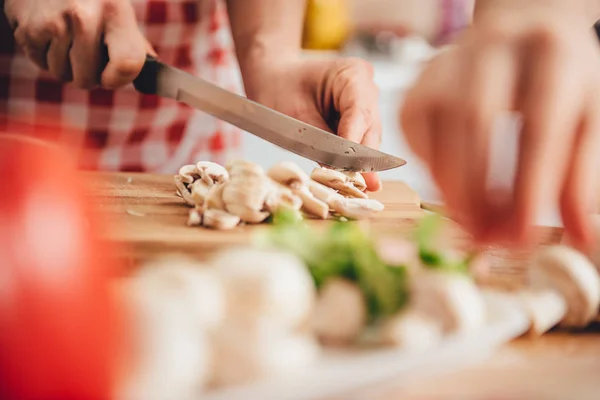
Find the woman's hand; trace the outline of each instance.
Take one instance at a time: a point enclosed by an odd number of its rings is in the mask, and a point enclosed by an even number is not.
[[[260,103],[317,127],[335,133],[344,138],[378,149],[381,141],[381,126],[378,105],[378,89],[373,80],[373,70],[370,64],[362,60],[349,58],[329,59],[304,59],[294,56],[282,57],[262,58],[243,70],[245,86],[248,97]],[[380,190],[381,184],[376,173],[364,173],[369,191]]]
[[[595,207],[600,167],[600,55],[597,41],[588,18],[574,4],[570,7],[563,1],[494,1],[477,12],[473,26],[466,30],[453,46],[438,55],[425,69],[417,83],[407,95],[401,114],[402,129],[413,149],[427,163],[449,206],[465,226],[481,240],[528,242],[532,237],[534,220],[539,209],[549,201],[559,200],[565,228],[581,243],[589,241],[591,234],[587,213]],[[495,117],[509,111],[518,111],[523,119],[515,184],[512,193],[487,193],[486,182],[490,152],[490,139]]]
[[[62,81],[71,81],[77,86],[83,88],[92,88],[100,84],[106,88],[116,88],[127,84],[137,77],[143,65],[146,53],[150,51],[150,47],[138,28],[133,8],[130,0],[5,0],[4,10],[9,21],[14,29],[15,40],[24,50],[28,57],[42,69],[47,70]],[[102,56],[103,42],[108,47],[109,63],[102,69]]]

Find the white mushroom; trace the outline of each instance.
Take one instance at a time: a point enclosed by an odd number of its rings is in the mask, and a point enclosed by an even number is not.
[[[343,216],[352,219],[362,219],[371,217],[375,214],[382,211],[384,209],[384,205],[380,202],[374,199],[356,198],[339,198],[331,201],[331,207],[334,211]]]
[[[415,310],[423,313],[433,319],[441,322],[444,332],[469,332],[482,326],[485,320],[486,308],[482,295],[473,281],[467,276],[456,273],[428,270],[424,270],[414,276],[411,291],[411,307]]]
[[[209,185],[205,181],[201,180],[197,180],[190,185],[191,191],[191,198],[195,205],[199,207],[203,207],[205,203],[205,200],[209,192]]]
[[[196,168],[200,178],[207,186],[211,186],[215,184],[226,182],[229,178],[229,174],[227,170],[222,166],[216,163],[211,162],[207,161],[201,161],[196,164]]]
[[[207,209],[204,211],[202,225],[208,228],[211,228],[219,230],[227,230],[235,228],[240,222],[240,217],[236,215],[233,215],[221,210],[217,209]]]
[[[174,178],[175,184],[178,192],[187,205],[193,206],[196,204],[195,203],[188,188],[185,186],[180,175],[175,175]]]
[[[333,189],[311,179],[307,183],[309,190],[314,197],[331,206],[332,202],[338,200],[343,199],[343,196]]]
[[[255,163],[243,160],[236,160],[227,164],[226,168],[230,175],[231,179],[232,175],[239,174],[245,175],[248,174],[263,175],[266,173],[262,167]]]
[[[344,171],[343,173],[348,176],[349,180],[353,185],[355,187],[359,190],[363,192],[367,189],[366,181],[365,180],[363,176],[360,172],[354,172]]]
[[[384,344],[400,347],[408,351],[421,351],[429,349],[437,345],[442,338],[442,328],[440,323],[427,315],[414,309],[409,309],[401,311],[387,320],[381,328],[381,339]]]
[[[306,321],[314,305],[315,291],[313,280],[306,267],[298,258],[289,253],[249,248],[240,248],[221,252],[211,262],[217,269],[226,285],[229,303],[228,318],[237,321],[254,321],[261,319],[272,321],[280,326],[291,329],[299,326]]]
[[[340,278],[333,278],[326,281],[320,290],[312,319],[312,325],[315,333],[323,342],[335,344],[346,344],[357,339],[367,322],[367,314],[366,301],[360,288],[354,283],[348,280]]]
[[[189,211],[189,214],[187,224],[189,226],[200,226],[202,223],[202,215],[198,209],[193,209]]]
[[[225,311],[226,303],[224,287],[220,277],[213,271],[205,265],[179,257],[172,256],[156,260],[140,269],[134,277],[131,286],[134,291],[138,292],[143,296],[151,297],[156,302],[157,306],[168,307],[172,310],[178,310],[186,315],[190,323],[207,330],[214,330],[219,326],[225,317]]]
[[[344,195],[359,198],[367,198],[367,195],[356,187],[350,179],[349,176],[342,172],[330,169],[318,167],[320,168],[315,168],[311,174],[312,179],[324,185],[337,190]]]
[[[590,259],[595,266],[598,272],[600,273],[600,215],[596,214],[587,216],[589,219],[594,232],[596,242],[594,244],[590,249],[585,249],[586,254]],[[573,246],[573,241],[566,231],[563,235],[561,243],[567,246]]]
[[[320,200],[313,196],[311,192],[305,188],[295,190],[296,195],[301,199],[302,203],[302,209],[307,213],[321,219],[326,219],[329,215],[329,206],[324,202]]]
[[[565,299],[567,306],[567,310],[560,326],[577,328],[586,326],[597,316],[600,303],[600,278],[594,266],[584,255],[573,249],[563,246],[550,246],[539,251],[530,266],[530,283],[533,289],[553,289]]]
[[[320,351],[318,344],[312,336],[281,331],[270,326],[239,324],[231,321],[215,339],[215,364],[213,384],[219,386],[234,385],[252,382],[267,377],[271,379],[288,376],[306,369],[315,362]]]
[[[240,166],[237,172],[231,172],[230,179],[223,189],[221,197],[225,206],[225,210],[232,214],[239,216],[244,222],[251,223],[259,223],[265,220],[269,215],[265,208],[265,203],[268,197],[274,189],[272,182],[266,175],[252,173],[244,175]]]
[[[269,212],[274,213],[282,207],[295,210],[299,210],[302,206],[302,199],[294,194],[294,192],[289,188],[279,184],[273,181],[273,188],[267,196],[265,203],[265,207]]]
[[[120,281],[117,285],[115,294],[127,313],[128,332],[132,335],[129,339],[135,344],[135,351],[128,355],[123,369],[124,374],[117,388],[117,399],[141,399],[193,398],[198,396],[200,391],[209,379],[212,365],[212,349],[207,336],[222,323],[225,307],[222,286],[216,275],[194,263],[177,258],[158,261],[145,267],[132,277]]]
[[[214,185],[210,188],[206,196],[205,201],[205,209],[214,209],[225,210],[225,205],[223,201],[222,196],[223,190],[227,183],[223,183],[225,184],[220,184]]]
[[[519,299],[523,307],[527,313],[530,319],[530,325],[529,334],[534,337],[539,336],[546,332],[558,324],[567,312],[567,304],[564,298],[557,291],[550,289],[528,289],[518,293]]]
[[[191,184],[192,183],[197,179],[199,178],[199,175],[195,165],[185,165],[179,169],[179,178],[180,176],[182,182],[187,184]]]
[[[288,187],[299,188],[305,185],[309,181],[309,176],[296,164],[292,162],[280,162],[268,170],[267,175],[276,182]]]

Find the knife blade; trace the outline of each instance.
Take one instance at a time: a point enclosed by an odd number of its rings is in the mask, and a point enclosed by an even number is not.
[[[205,80],[163,63],[148,55],[141,73],[134,82],[134,86],[140,93],[153,94],[173,99],[205,112],[255,135],[275,145],[323,165],[342,170],[363,172],[368,171],[384,171],[406,165],[405,160],[348,140],[278,112],[244,97],[226,90]]]

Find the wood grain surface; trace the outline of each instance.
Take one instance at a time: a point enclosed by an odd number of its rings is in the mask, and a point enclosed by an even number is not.
[[[486,362],[445,376],[440,379],[420,381],[416,380],[409,385],[401,388],[390,386],[373,389],[365,398],[376,400],[409,399],[469,400],[474,399],[588,400],[600,399],[600,325],[595,325],[583,332],[552,332],[539,339],[520,338],[501,349]],[[266,226],[244,226],[233,231],[221,232],[186,226],[188,208],[176,194],[172,176],[141,174],[85,173],[83,176],[89,187],[90,198],[111,228],[102,234],[105,239],[120,245],[122,256],[135,262],[167,253],[181,252],[194,257],[203,258],[224,246],[249,243],[253,234]],[[423,215],[418,195],[402,182],[384,182],[384,190],[371,196],[385,203],[386,209],[368,224],[374,234],[406,234],[415,224],[415,219]],[[488,249],[492,262],[491,272],[483,283],[513,289],[520,287],[525,281],[527,259],[531,252],[527,250],[517,251],[497,247]],[[557,243],[562,235],[560,229],[540,228],[540,239],[538,245]],[[326,226],[328,221],[313,221],[316,226]],[[457,232],[457,239],[462,240],[461,234]]]

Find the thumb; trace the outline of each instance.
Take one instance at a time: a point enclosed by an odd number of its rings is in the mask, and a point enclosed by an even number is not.
[[[101,76],[101,83],[103,87],[111,89],[118,88],[128,84],[134,80],[139,74],[145,62],[146,54],[150,47],[148,43],[139,30],[132,5],[129,1],[117,1],[108,3],[104,18],[105,32],[104,40],[108,50],[108,62]]]

